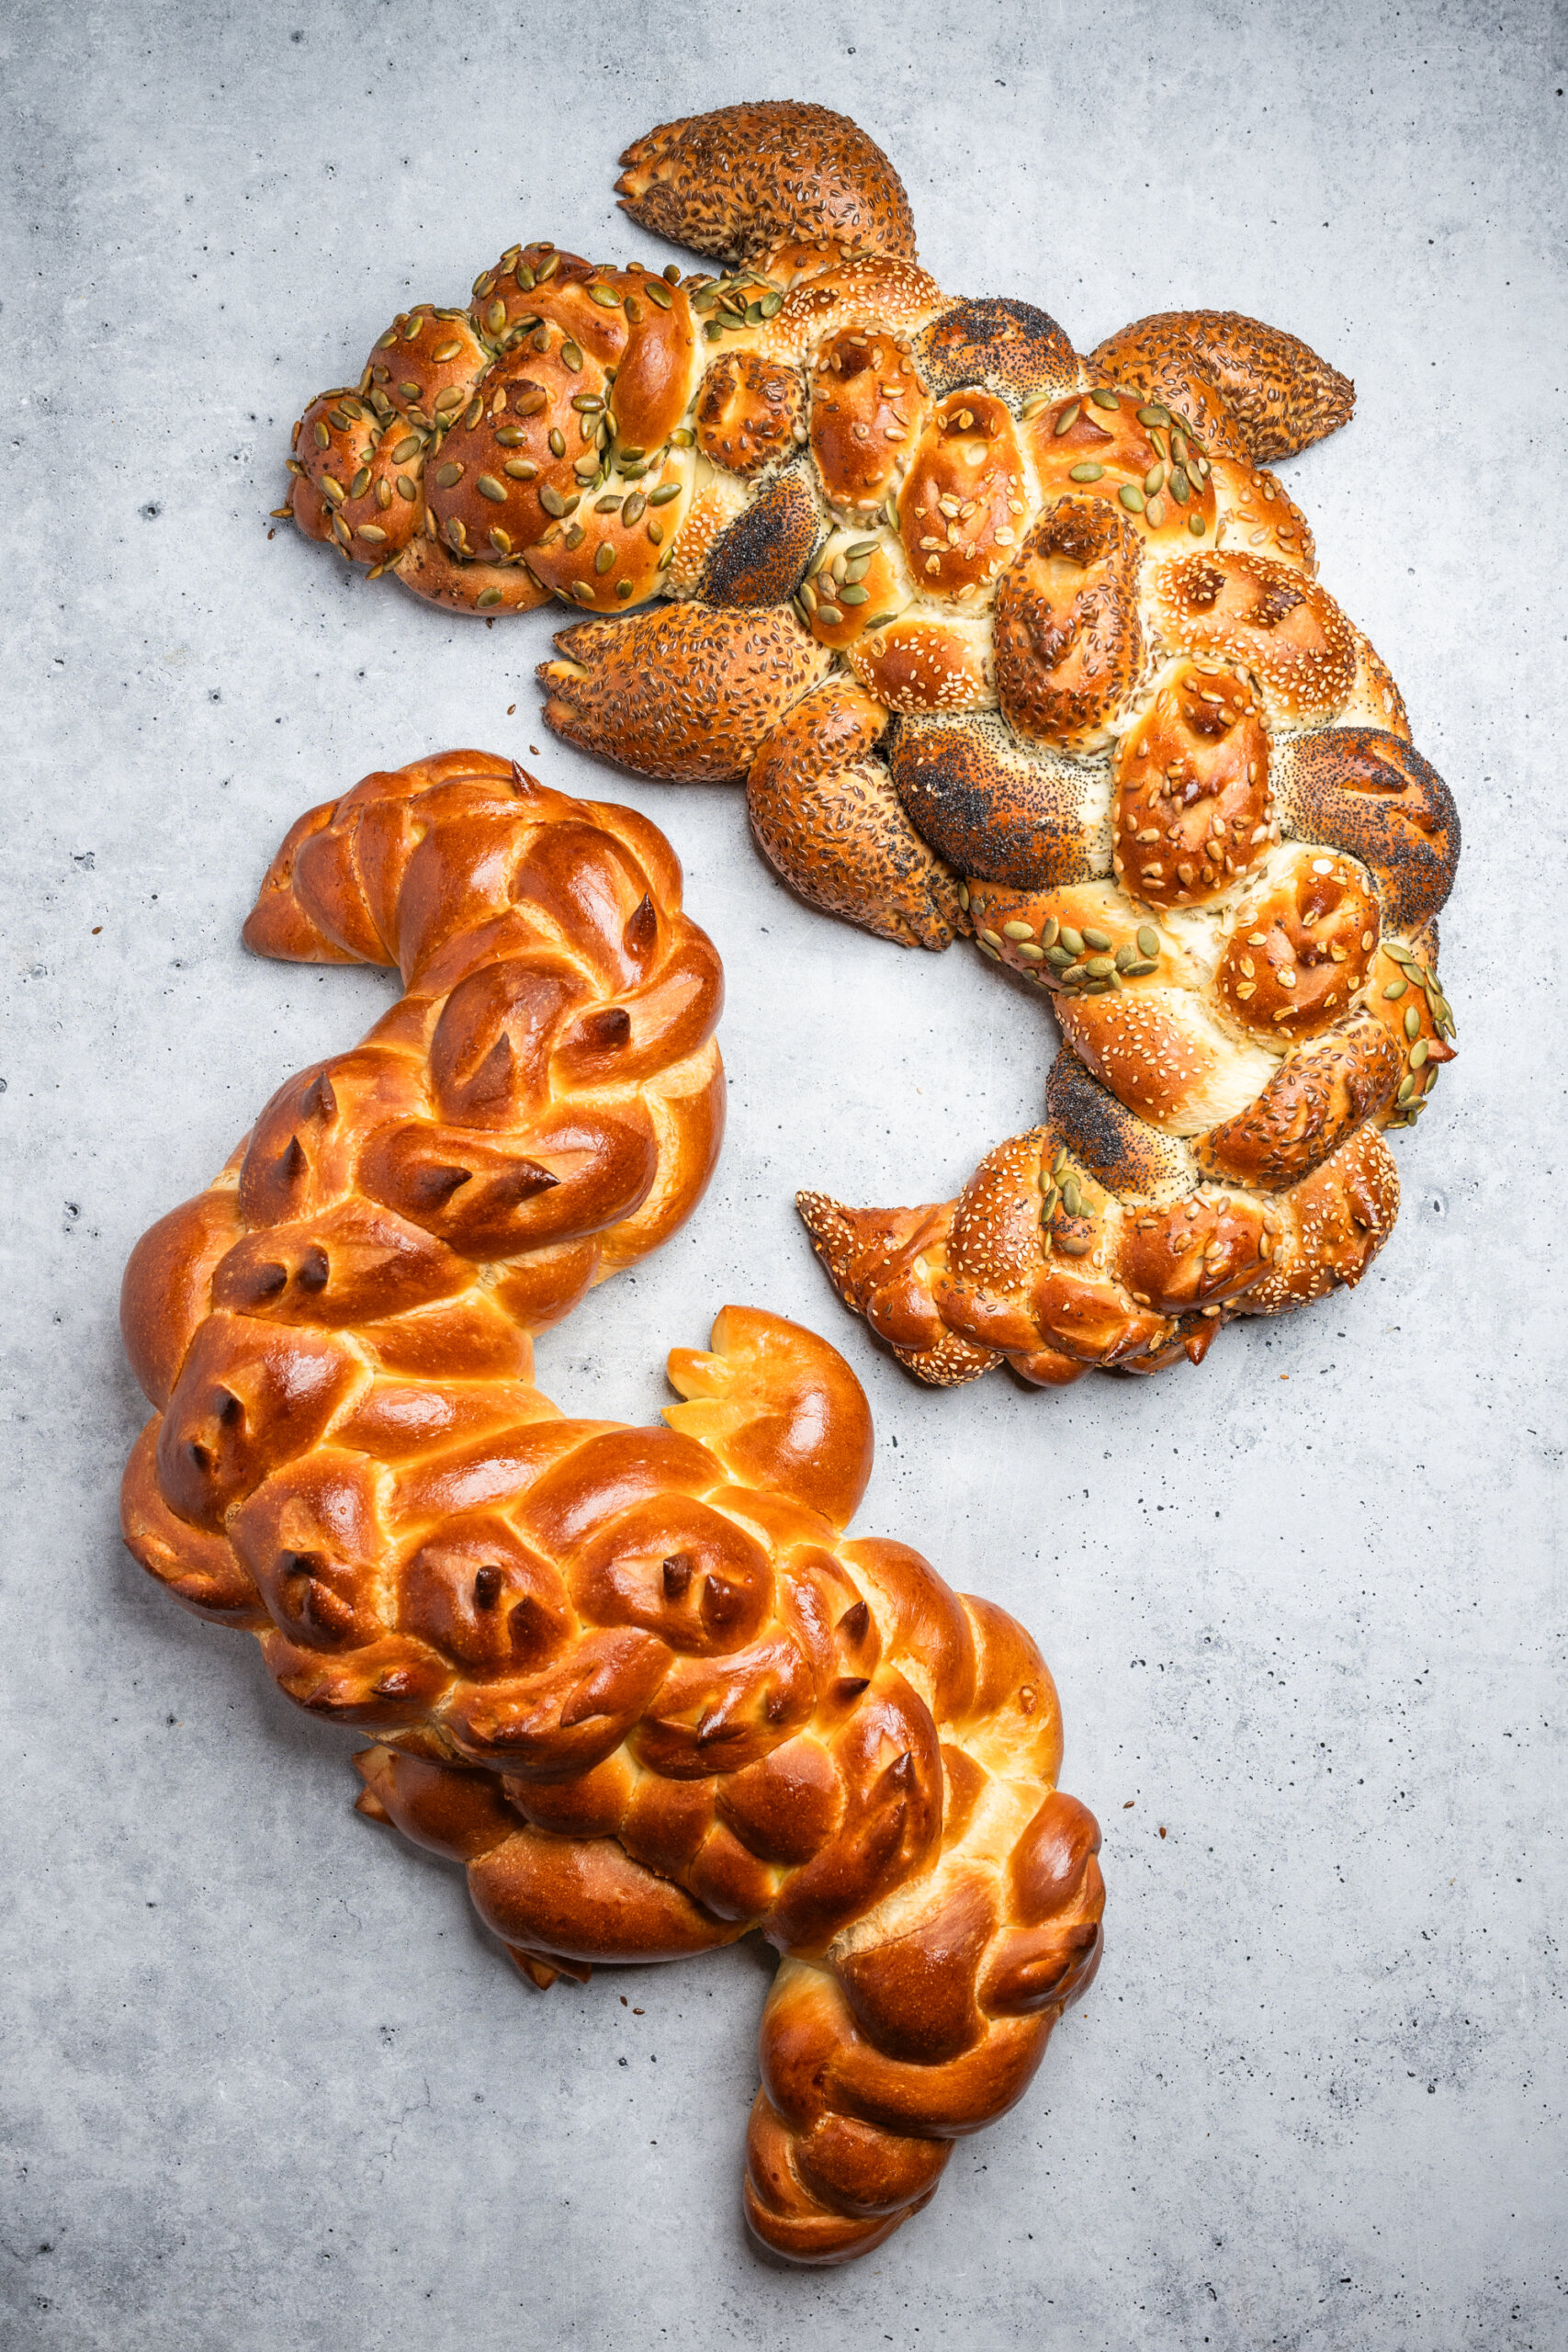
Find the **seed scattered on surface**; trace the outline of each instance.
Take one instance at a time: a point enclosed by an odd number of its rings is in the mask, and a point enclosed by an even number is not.
[[[1132,512],[1142,513],[1145,505],[1145,494],[1134,485],[1123,484],[1118,492],[1119,501]]]
[[[1073,927],[1062,926],[1059,933],[1060,944],[1075,957],[1083,952],[1085,943],[1082,934]]]
[[[1089,396],[1092,402],[1103,410],[1114,411],[1119,409],[1120,402],[1116,393],[1104,386],[1090,389]]]
[[[1102,931],[1085,927],[1082,935],[1084,944],[1099,952],[1108,951],[1111,946],[1112,943],[1110,935]]]
[[[1150,926],[1139,926],[1136,934],[1137,944],[1145,957],[1157,958],[1160,951],[1159,934]]]
[[[1070,403],[1058,419],[1054,429],[1055,436],[1059,437],[1066,435],[1077,421],[1081,413],[1081,401],[1075,401]]]
[[[1418,1036],[1420,1030],[1420,1016],[1417,1008],[1412,1005],[1404,1012],[1404,1035],[1413,1040]]]
[[[1060,926],[1058,919],[1050,916],[1040,927],[1039,935],[1042,947],[1047,950],[1055,945],[1060,934]]]
[[[1003,935],[1010,941],[1017,942],[1031,939],[1032,935],[1032,930],[1029,924],[1017,921],[1011,921],[1003,925]]]
[[[1089,482],[1101,479],[1105,469],[1102,465],[1093,462],[1085,462],[1071,468],[1069,479],[1081,482]]]
[[[615,550],[613,545],[606,544],[600,547],[594,557],[594,569],[597,573],[602,575],[612,568],[615,560]]]

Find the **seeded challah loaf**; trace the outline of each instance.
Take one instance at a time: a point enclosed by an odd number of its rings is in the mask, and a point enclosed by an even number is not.
[[[949,299],[917,265],[908,206],[890,164],[854,125],[817,107],[735,107],[655,130],[626,152],[620,190],[631,219],[725,265],[717,276],[592,265],[543,242],[509,248],[463,311],[412,310],[383,336],[356,386],[313,402],[297,429],[290,509],[304,530],[440,602],[487,613],[561,599],[581,614],[542,671],[549,722],[570,740],[654,777],[745,781],[753,831],[774,867],[808,900],[898,943],[940,949],[960,933],[1050,1001],[1066,1041],[1043,1127],[999,1148],[953,1204],[907,1211],[857,1211],[812,1193],[799,1205],[837,1286],[923,1379],[953,1383],[1005,1359],[1030,1381],[1058,1385],[1097,1363],[1144,1372],[1202,1355],[1223,1321],[1289,1308],[1359,1277],[1393,1225],[1399,1187],[1382,1130],[1415,1123],[1452,1046],[1453,1019],[1437,976],[1437,924],[1460,851],[1452,797],[1416,751],[1390,673],[1317,579],[1311,530],[1269,468],[1348,419],[1353,387],[1294,337],[1228,311],[1175,311],[1138,322],[1081,357],[1052,318],[1022,300]]]
[[[810,1332],[755,1310],[726,1308],[706,1353],[676,1351],[667,1430],[567,1419],[533,1385],[531,1336],[673,1229],[702,1192],[719,1140],[718,960],[681,909],[679,867],[659,832],[628,809],[570,800],[483,753],[458,752],[378,775],[299,820],[274,863],[245,936],[274,956],[399,964],[406,993],[361,1044],[287,1082],[212,1187],[152,1227],[130,1261],[121,1306],[127,1349],[155,1412],[127,1465],[122,1525],[134,1555],[197,1614],[254,1633],[278,1686],[302,1708],[367,1733],[360,1810],[465,1865],[475,1905],[536,1986],[604,1962],[675,1960],[761,1929],[784,1956],[761,2022],[761,2077],[749,2132],[745,2211],[759,2237],[793,2260],[830,2263],[869,2249],[930,2199],[956,2136],[978,2130],[1022,2095],[1056,2018],[1094,1971],[1102,1899],[1093,1818],[1055,1785],[1062,1742],[1055,1689],[1034,1643],[998,1607],[953,1593],[919,1555],[896,1543],[842,1538],[872,1466],[870,1414],[849,1366]]]

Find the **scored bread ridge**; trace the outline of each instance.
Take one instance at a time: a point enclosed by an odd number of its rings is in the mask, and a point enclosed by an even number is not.
[[[1053,1006],[1072,1065],[1121,1110],[1180,1148],[1186,1181],[1179,1204],[1096,1176],[1065,1127],[1000,1148],[1019,1172],[1004,1249],[948,1253],[995,1189],[988,1160],[945,1212],[856,1210],[808,1194],[800,1205],[833,1281],[919,1377],[949,1384],[1004,1360],[1027,1379],[1055,1385],[1096,1364],[1145,1373],[1201,1357],[1224,1322],[1287,1309],[1359,1279],[1393,1226],[1399,1186],[1382,1132],[1416,1125],[1454,1046],[1454,1016],[1437,973],[1437,927],[1461,851],[1453,797],[1418,752],[1389,669],[1318,579],[1312,531],[1270,467],[1347,422],[1354,387],[1294,335],[1225,310],[1168,311],[1132,323],[1083,356],[1043,309],[1013,298],[953,299],[919,266],[907,200],[890,164],[854,124],[818,107],[737,107],[660,127],[626,151],[620,193],[631,219],[722,263],[717,274],[592,264],[542,240],[509,247],[464,308],[400,313],[354,387],[313,401],[296,429],[288,513],[345,558],[445,603],[491,615],[558,599],[579,616],[539,672],[549,724],[572,743],[641,774],[676,781],[745,781],[751,830],[772,866],[807,902],[897,944],[941,950],[961,935]]]
[[[760,2088],[748,2129],[745,2211],[758,2237],[793,2261],[832,2263],[871,2249],[931,2199],[955,2139],[999,2116],[1027,2087],[1056,2018],[1094,1973],[1103,1899],[1093,1817],[1058,1787],[1061,1718],[1047,1667],[1023,1627],[897,1543],[844,1538],[872,1468],[870,1409],[848,1364],[813,1333],[754,1308],[725,1308],[707,1351],[676,1350],[664,1429],[569,1419],[534,1385],[532,1336],[671,1232],[694,1206],[715,1162],[723,1113],[718,957],[682,909],[680,867],[660,832],[634,811],[550,792],[504,759],[457,752],[366,779],[298,821],[275,859],[244,935],[259,952],[298,960],[397,964],[404,993],[359,1046],[310,1065],[278,1090],[214,1184],[150,1229],[129,1261],[121,1302],[126,1351],[154,1410],[126,1467],[121,1523],[133,1555],[195,1614],[254,1634],[278,1688],[307,1712],[367,1734],[359,1810],[464,1866],[475,1905],[532,1984],[706,1951],[758,1928],[784,1956],[761,2020]]]

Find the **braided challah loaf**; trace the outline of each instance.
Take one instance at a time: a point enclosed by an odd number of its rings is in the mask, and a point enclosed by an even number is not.
[[[315,401],[297,430],[290,511],[305,531],[441,600],[484,611],[561,598],[583,615],[542,669],[549,723],[570,740],[655,777],[746,780],[751,825],[767,857],[804,898],[894,941],[941,949],[960,933],[1051,1001],[1066,1042],[1043,1129],[1002,1146],[947,1208],[864,1213],[806,1194],[801,1210],[839,1287],[924,1379],[953,1383],[1005,1358],[1030,1380],[1058,1384],[1098,1363],[1146,1372],[1201,1353],[1228,1317],[1281,1311],[1360,1276],[1394,1222],[1398,1180],[1380,1131],[1415,1123],[1453,1045],[1435,930],[1460,851],[1452,797],[1417,752],[1388,670],[1317,580],[1311,530],[1268,468],[1348,418],[1353,387],[1292,336],[1227,311],[1171,312],[1131,325],[1083,359],[1048,315],[1020,300],[952,300],[918,267],[904,191],[865,134],[818,107],[739,107],[661,128],[628,151],[620,191],[634,220],[731,264],[721,277],[594,266],[542,243],[510,248],[461,311],[411,311],[381,339],[355,389]]]
[[[995,1606],[955,1594],[906,1546],[841,1537],[869,1476],[873,1439],[864,1395],[836,1351],[800,1328],[747,1308],[723,1311],[708,1353],[675,1352],[667,1430],[568,1419],[533,1386],[531,1336],[672,1229],[702,1192],[720,1135],[719,965],[680,906],[679,868],[660,835],[630,810],[566,799],[501,761],[465,752],[371,777],[292,829],[245,930],[254,947],[288,958],[399,964],[406,993],[362,1044],[282,1087],[213,1187],[151,1229],[130,1261],[121,1307],[128,1353],[156,1411],[127,1465],[122,1525],[134,1555],[196,1613],[255,1633],[270,1673],[299,1706],[369,1733],[360,1810],[466,1865],[475,1904],[536,1985],[606,1962],[677,1959],[760,1929],[785,1955],[765,2008],[745,2206],[758,2236],[794,2260],[829,2263],[874,2246],[930,2199],[954,2140],[1000,2115],[1027,2086],[1055,2020],[1093,1973],[1102,1900],[1093,1818],[1055,1786],[1062,1740],[1055,1690],[1034,1643]]]

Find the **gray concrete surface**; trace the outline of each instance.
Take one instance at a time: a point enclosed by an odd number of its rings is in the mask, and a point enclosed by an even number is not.
[[[911,6],[887,15],[811,0],[760,19],[729,6],[117,5],[13,0],[3,19],[5,468],[6,1376],[3,2265],[6,2346],[254,2352],[298,2346],[994,2347],[1545,2352],[1568,2341],[1562,2213],[1561,1299],[1554,1250],[1562,1091],[1562,22],[1523,6]],[[611,205],[615,153],[654,119],[761,95],[810,95],[853,111],[897,159],[941,281],[1039,299],[1085,344],[1147,309],[1213,302],[1288,324],[1357,376],[1358,422],[1292,469],[1331,584],[1392,663],[1468,827],[1443,966],[1464,1052],[1403,1159],[1405,1213],[1363,1290],[1279,1328],[1228,1334],[1201,1372],[1035,1396],[998,1377],[945,1396],[911,1386],[834,1305],[788,1208],[802,1182],[867,1201],[940,1196],[1036,1108],[1048,1028],[967,954],[906,956],[805,912],[751,852],[736,794],[617,782],[541,737],[530,680],[547,621],[458,626],[269,526],[290,419],[411,299],[453,300],[509,240],[541,233],[602,255],[646,251]],[[185,1619],[119,1552],[115,1487],[143,1407],[118,1354],[115,1289],[136,1235],[208,1177],[287,1071],[357,1035],[388,983],[249,961],[236,934],[264,863],[296,811],[367,770],[457,741],[517,752],[565,786],[621,793],[668,828],[728,970],[732,1132],[705,1205],[660,1260],[600,1294],[541,1349],[544,1384],[572,1408],[649,1417],[663,1400],[660,1361],[732,1296],[806,1317],[843,1345],[874,1397],[880,1460],[860,1527],[919,1541],[948,1575],[1021,1612],[1045,1640],[1068,1720],[1067,1780],[1105,1823],[1110,1956],[1021,2111],[958,2154],[935,2208],[858,2270],[789,2276],[747,2250],[736,2190],[764,1964],[752,1951],[529,1998],[469,1916],[458,1882],[355,1818],[345,1747],[273,1694],[248,1644]]]

